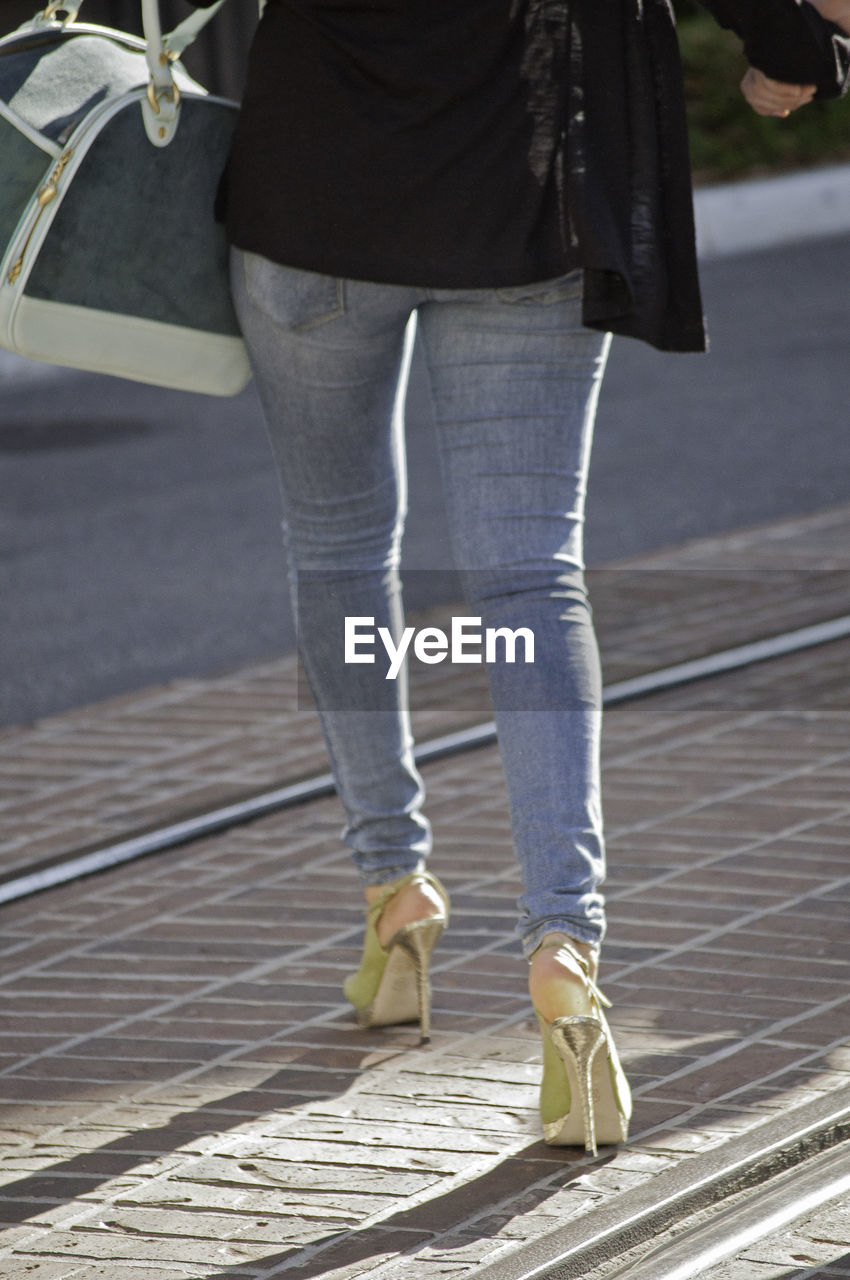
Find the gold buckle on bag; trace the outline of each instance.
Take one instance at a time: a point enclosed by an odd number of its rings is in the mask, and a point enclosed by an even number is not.
[[[63,13],[65,16],[61,20],[63,26],[75,21],[78,15],[79,7],[65,2],[65,0],[52,0],[46,6],[41,15],[42,20],[49,21],[54,19],[59,20],[58,15]]]
[[[176,107],[180,101],[180,92],[175,82],[167,87],[157,87],[152,78],[147,85],[147,99],[153,111],[158,115],[161,110],[159,99],[165,99]]]

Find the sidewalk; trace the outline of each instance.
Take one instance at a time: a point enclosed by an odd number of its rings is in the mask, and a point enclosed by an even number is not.
[[[637,1102],[630,1143],[595,1160],[541,1143],[536,1112],[539,1046],[512,931],[517,882],[497,751],[491,747],[424,766],[436,839],[433,865],[452,891],[455,912],[434,971],[434,1041],[421,1050],[413,1029],[357,1030],[340,995],[341,978],[358,962],[362,917],[346,853],[339,846],[339,802],[324,800],[3,908],[5,1020],[0,1091],[5,1115],[0,1280],[249,1280],[268,1276],[423,1280],[470,1276],[562,1226],[614,1205],[619,1195],[802,1104],[850,1085],[846,943],[850,817],[850,642],[844,641],[608,711],[604,749],[611,924],[601,979]],[[295,673],[280,663],[212,682],[182,682],[3,735],[4,788],[22,787],[5,832],[30,811],[36,854],[182,810],[203,786],[224,793],[280,776],[282,751],[292,773],[319,762],[306,718],[269,705]],[[609,680],[648,666],[847,612],[848,508],[699,543],[606,571],[594,588]],[[423,691],[419,733],[443,732],[448,721],[444,688],[436,710]],[[468,697],[461,716],[482,718]]]
[[[327,762],[313,711],[298,711],[298,672],[294,656],[238,670],[220,679],[182,679],[42,720],[31,726],[0,730],[0,878],[38,862],[140,833],[148,828],[326,771]],[[607,684],[670,664],[850,612],[850,507],[839,507],[811,516],[727,534],[592,571],[589,580]],[[484,674],[473,667],[447,674],[442,666],[415,672],[412,684],[414,730],[419,741],[491,719]],[[444,625],[452,605],[412,620]]]

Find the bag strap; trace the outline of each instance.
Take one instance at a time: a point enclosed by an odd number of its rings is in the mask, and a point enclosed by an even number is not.
[[[150,74],[147,99],[141,106],[148,138],[157,146],[166,146],[172,139],[178,123],[180,95],[171,71],[171,65],[193,42],[227,0],[220,0],[206,8],[198,8],[169,33],[162,35],[158,0],[141,0],[143,27],[146,44],[146,58]],[[266,0],[258,0],[259,17],[263,14]]]
[[[162,46],[171,60],[178,58],[194,41],[205,26],[224,4],[227,0],[219,0],[208,8],[198,8],[170,32],[162,37]]]
[[[220,0],[206,8],[198,8],[169,33],[162,36],[157,3],[153,6],[155,14],[148,7],[148,22],[145,17],[145,4],[143,0],[142,7],[144,28],[146,33],[154,30],[163,48],[173,60],[179,57],[194,41],[206,25],[227,0]],[[75,21],[83,4],[83,0],[50,0],[38,17],[37,21],[61,20],[65,26]],[[261,13],[264,5],[264,0],[257,1]],[[57,18],[60,13],[66,15],[61,19]]]
[[[143,32],[146,44],[145,55],[149,73],[147,100],[142,102],[142,115],[147,136],[153,144],[162,147],[167,146],[172,140],[176,131],[180,109],[180,94],[172,73],[171,63],[192,42],[225,0],[220,0],[208,9],[199,9],[166,36],[162,35],[158,0],[141,0]]]
[[[169,33],[162,34],[158,0],[141,0],[142,21],[145,44],[145,56],[149,73],[147,97],[142,103],[143,121],[148,138],[156,146],[167,146],[173,139],[178,124],[180,105],[180,93],[173,76],[171,65],[192,43],[226,1],[220,0],[206,8],[198,8]],[[37,20],[46,22],[56,20],[66,26],[74,22],[84,0],[50,0]]]

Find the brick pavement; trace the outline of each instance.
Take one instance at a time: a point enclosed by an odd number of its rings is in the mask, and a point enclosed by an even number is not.
[[[0,729],[0,872],[31,866],[32,862],[99,845],[326,769],[326,762],[312,711],[298,711],[296,663],[287,656],[210,680],[186,679],[45,719],[33,725]],[[591,590],[607,682],[850,611],[850,506],[709,539],[591,571]],[[486,688],[480,672],[433,667],[413,679],[414,728],[422,740],[490,717]],[[414,621],[444,622],[448,609],[432,611]]]
[[[811,1097],[850,1084],[846,924],[850,887],[846,855],[850,826],[850,642],[836,644],[608,711],[603,769],[610,848],[610,931],[601,981],[615,1003],[612,1020],[637,1096],[631,1142],[594,1160],[542,1144],[535,1114],[539,1051],[511,929],[518,886],[497,752],[490,747],[424,767],[436,837],[435,867],[453,892],[455,913],[435,963],[435,1040],[422,1050],[409,1029],[362,1032],[353,1025],[340,994],[341,978],[357,961],[362,919],[347,858],[340,848],[338,801],[323,800],[1,909],[5,1034],[0,1046],[0,1100],[3,1104],[0,1278],[43,1280],[250,1280],[268,1276],[424,1280],[465,1275],[564,1221],[586,1214],[663,1170]]]

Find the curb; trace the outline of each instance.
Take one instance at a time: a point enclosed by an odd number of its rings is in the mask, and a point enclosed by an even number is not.
[[[694,202],[699,256],[702,261],[788,244],[837,235],[850,231],[850,165],[845,164],[769,178],[742,181],[697,189]]]

